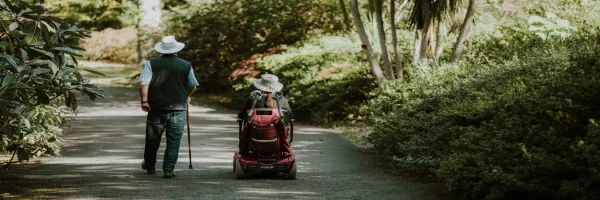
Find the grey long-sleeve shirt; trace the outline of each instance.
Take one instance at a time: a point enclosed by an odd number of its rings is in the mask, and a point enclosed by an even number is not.
[[[278,101],[282,109],[287,111],[288,115],[292,118],[293,118],[293,113],[288,101],[285,97],[280,97],[282,98]],[[244,119],[247,114],[247,112],[252,106],[253,101],[250,97],[250,99],[248,99],[238,115],[239,120],[240,119]],[[258,100],[255,106],[255,108],[265,108],[269,107],[267,105],[266,96],[264,96],[259,100]]]

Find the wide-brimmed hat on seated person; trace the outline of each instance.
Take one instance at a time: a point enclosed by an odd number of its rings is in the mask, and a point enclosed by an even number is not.
[[[270,74],[265,74],[260,77],[262,78],[253,81],[254,86],[259,90],[266,92],[279,92],[283,89],[283,84],[278,81],[278,77],[274,75]]]
[[[166,36],[164,37],[163,37],[162,41],[158,43],[154,46],[154,49],[158,52],[162,54],[173,54],[178,52],[182,50],[185,46],[185,44],[176,41],[174,36]]]

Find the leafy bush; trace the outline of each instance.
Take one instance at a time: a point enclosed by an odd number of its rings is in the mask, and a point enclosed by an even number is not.
[[[184,5],[177,8],[171,8],[174,12],[165,14],[166,20],[171,22],[167,28],[168,34],[174,34],[182,42],[186,43],[187,48],[180,52],[180,56],[191,61],[197,70],[196,75],[200,82],[213,86],[209,89],[217,91],[224,89],[228,89],[231,84],[228,80],[229,75],[237,67],[236,63],[249,57],[254,54],[264,52],[270,48],[284,44],[291,44],[298,41],[311,32],[329,32],[343,29],[341,17],[337,1],[329,0],[286,1],[274,0],[264,0],[247,2],[232,0],[225,0],[209,3],[205,2],[191,5]]]
[[[83,40],[82,45],[86,50],[82,59],[94,61],[106,61],[127,64],[136,64],[137,60],[137,33],[136,29],[132,27],[120,29],[113,29],[109,28],[102,31],[94,32],[91,33],[91,37]],[[114,37],[118,35],[120,37]]]
[[[368,138],[376,149],[393,159],[395,164],[407,172],[433,177],[445,183],[448,190],[458,195],[460,199],[594,199],[599,196],[600,178],[597,120],[600,116],[600,108],[596,102],[600,95],[599,72],[600,62],[600,46],[597,42],[597,35],[583,34],[576,37],[560,41],[543,41],[539,39],[518,45],[504,46],[494,41],[472,51],[457,68],[450,66],[433,66],[430,73],[415,77],[411,83],[391,83],[376,93],[378,97],[371,101],[363,108],[375,130]]]
[[[136,24],[138,16],[137,13],[138,11],[136,1],[130,0],[121,0],[117,1],[113,0],[46,0],[47,5],[55,12],[57,17],[64,18],[65,20],[82,28],[94,31],[99,31],[109,28],[118,29]]]
[[[30,128],[25,127],[23,128],[13,129],[13,131],[19,131],[13,134],[13,136],[18,135],[23,137],[18,139],[10,137],[3,138],[2,142],[2,146],[6,146],[8,151],[17,153],[19,161],[39,156],[43,154],[55,156],[58,156],[62,142],[61,138],[63,131],[60,127],[62,120],[60,116],[61,110],[52,106],[44,105],[40,105],[33,108],[26,113],[22,114],[27,118]]]
[[[570,35],[571,31],[576,29],[575,27],[571,26],[568,20],[562,19],[553,13],[547,12],[545,18],[535,15],[531,16],[528,21],[529,26],[528,30],[533,31],[542,39],[546,39],[553,36],[556,37],[560,37],[565,38]]]
[[[518,10],[522,10],[527,16],[533,15],[542,16],[547,16],[547,13],[553,13],[557,17],[571,22],[571,24],[579,29],[586,29],[600,24],[600,20],[596,16],[600,11],[600,1],[596,1],[582,0],[580,1],[564,0],[547,1],[541,0],[532,0],[530,1],[521,1],[511,4],[518,4],[521,8]]]
[[[353,119],[358,113],[359,105],[367,99],[368,92],[375,88],[374,80],[370,75],[368,68],[365,64],[358,40],[339,36],[320,36],[298,43],[292,47],[288,48],[285,52],[264,57],[257,62],[256,68],[264,72],[277,75],[285,86],[285,94],[298,114],[302,113],[304,118],[319,123],[326,123],[349,118]],[[251,89],[250,84],[252,79],[248,79],[248,81],[235,87],[239,89]],[[238,97],[244,101],[247,97],[248,92],[239,92],[242,96]]]
[[[0,29],[0,47],[3,53],[0,54],[0,150],[7,150],[19,153],[19,161],[43,153],[54,154],[58,153],[60,130],[58,126],[61,122],[56,118],[59,114],[56,108],[65,105],[72,110],[77,110],[77,102],[75,90],[94,99],[101,95],[100,90],[78,71],[75,49],[83,50],[78,44],[80,39],[87,35],[75,27],[58,18],[47,15],[47,10],[40,4],[30,4],[23,1],[6,1],[0,7],[0,21],[3,25]],[[16,18],[17,12],[20,17]]]

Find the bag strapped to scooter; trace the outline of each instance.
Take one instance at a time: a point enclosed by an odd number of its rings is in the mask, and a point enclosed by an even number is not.
[[[251,91],[250,97],[251,97],[253,101],[250,111],[249,111],[245,121],[248,123],[251,123],[252,119],[252,115],[254,112],[257,101],[261,99],[262,97],[262,92],[256,90],[252,92]],[[237,119],[239,127],[238,138],[241,138],[241,135],[243,131],[243,125],[244,119]]]
[[[251,93],[251,98],[252,96],[253,102],[250,111],[248,113],[247,119],[248,123],[251,123],[252,119],[252,115],[254,112],[257,101],[261,99],[262,97],[262,92],[261,92],[257,90]]]
[[[284,124],[284,115],[280,102],[283,96],[282,92],[275,92],[275,94],[278,110],[280,114],[280,116],[283,116],[279,119],[279,123]],[[293,130],[294,120],[293,116],[288,116],[290,127],[291,125],[291,130],[290,128],[288,143],[291,144],[293,140]]]
[[[279,123],[282,123],[283,125],[284,121],[283,118],[284,114],[280,104],[280,100],[282,97],[283,96],[281,92],[275,92],[276,102],[277,103],[278,111],[280,115],[281,116],[283,116],[279,119]]]
[[[269,108],[258,108],[256,107],[259,100],[263,98],[262,92],[258,91],[253,91],[250,96],[252,99],[252,105],[247,114],[245,120],[238,119],[239,126],[240,152],[245,153],[249,146],[248,145],[252,146],[251,148],[257,150],[254,152],[269,152],[272,150],[266,150],[270,147],[282,150],[280,152],[291,152],[290,143],[293,139],[293,119],[289,118],[291,128],[288,132],[286,125],[286,119],[283,118],[288,115],[282,107],[282,103],[283,95],[279,92],[274,92],[273,96],[276,101],[277,110]],[[279,136],[269,135],[269,124]],[[264,145],[257,146],[253,146],[259,143],[272,143],[277,142],[275,146]],[[250,136],[249,131],[258,131],[261,133],[258,135]],[[272,115],[277,118],[269,122],[268,116]],[[278,143],[278,139],[282,139]],[[272,113],[273,110],[276,113]]]

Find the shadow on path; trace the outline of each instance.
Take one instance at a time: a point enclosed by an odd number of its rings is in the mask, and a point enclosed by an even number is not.
[[[298,164],[298,180],[287,180],[268,178],[262,178],[246,180],[234,180],[232,172],[232,157],[237,148],[237,123],[233,114],[206,107],[193,106],[191,110],[193,171],[188,169],[187,136],[182,139],[179,161],[175,171],[177,177],[173,179],[163,179],[160,169],[155,175],[146,175],[140,166],[143,156],[144,143],[145,113],[140,110],[136,90],[120,88],[107,88],[107,99],[101,99],[96,101],[82,100],[80,113],[69,122],[70,132],[65,136],[63,157],[42,159],[46,164],[33,166],[28,169],[0,171],[0,194],[6,193],[23,198],[54,198],[58,199],[79,198],[150,199],[407,199],[439,199],[428,185],[403,181],[398,177],[382,171],[383,167],[376,164],[374,159],[331,130],[298,126],[293,148],[297,156]],[[161,159],[165,146],[163,136],[157,169],[162,165]]]

